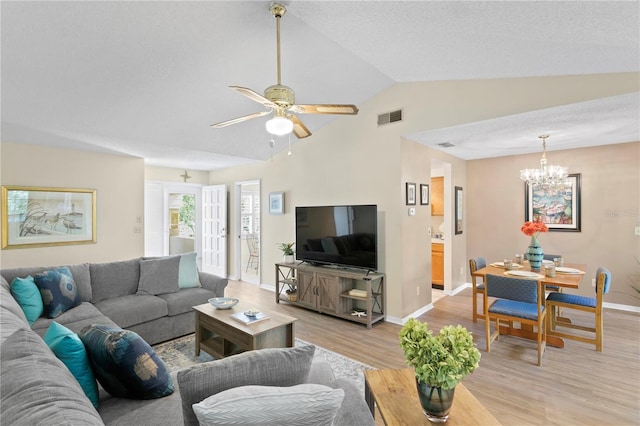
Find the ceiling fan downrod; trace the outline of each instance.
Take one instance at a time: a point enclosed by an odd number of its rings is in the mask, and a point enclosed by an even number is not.
[[[278,3],[274,3],[270,6],[270,10],[272,14],[276,19],[276,39],[277,51],[277,84],[280,85],[281,83],[281,66],[280,33],[280,20],[284,15],[286,13],[286,9],[284,5]]]

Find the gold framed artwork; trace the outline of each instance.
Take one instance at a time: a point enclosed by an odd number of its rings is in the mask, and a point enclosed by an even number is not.
[[[82,189],[41,187],[2,186],[2,249],[8,249],[96,243],[96,190]]]

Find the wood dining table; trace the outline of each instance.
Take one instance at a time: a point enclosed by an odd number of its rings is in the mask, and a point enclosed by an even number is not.
[[[551,277],[545,276],[544,269],[537,273],[538,277],[519,277],[525,279],[534,279],[538,281],[539,285],[546,287],[558,287],[572,289],[578,289],[586,270],[586,264],[569,263],[565,263],[563,267],[582,271],[582,273],[565,273],[556,271],[555,276]],[[522,325],[520,329],[512,326],[500,325],[500,334],[506,334],[530,339],[537,340],[537,335],[534,331],[532,326]],[[491,264],[474,272],[471,276],[480,277],[486,282],[486,275],[503,275],[507,272],[503,266],[493,266],[499,262],[495,262],[493,265]],[[564,347],[564,339],[556,336],[547,336],[547,345],[562,348]],[[527,271],[532,272],[527,261],[522,263],[521,267],[513,271]],[[569,318],[557,317],[558,321],[570,322]]]

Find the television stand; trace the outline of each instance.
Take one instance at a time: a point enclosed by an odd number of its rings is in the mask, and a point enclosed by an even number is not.
[[[349,270],[282,262],[275,264],[276,303],[283,301],[323,313],[366,325],[369,330],[374,323],[385,320],[384,274],[367,271]]]

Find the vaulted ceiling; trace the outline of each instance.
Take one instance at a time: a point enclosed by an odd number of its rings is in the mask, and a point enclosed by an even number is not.
[[[1,24],[2,142],[40,144],[140,156],[153,165],[208,170],[266,160],[271,154],[263,117],[218,130],[208,125],[264,109],[260,105],[228,89],[230,85],[241,85],[259,92],[276,82],[275,21],[269,11],[269,1],[131,2],[127,1],[29,2],[0,2]],[[397,82],[406,82],[631,72],[640,72],[639,41],[640,13],[638,1],[558,1],[540,2],[518,1],[482,2],[448,1],[286,1],[288,11],[282,21],[282,83],[294,88],[298,103],[353,103],[359,105]],[[564,139],[562,148],[635,141],[640,139],[638,92],[624,95],[410,135],[428,146],[447,141],[457,146],[449,153],[467,159],[520,153],[522,135],[534,131],[531,124],[545,119],[567,129],[571,136]],[[313,133],[337,117],[329,115],[303,115],[299,116]]]

